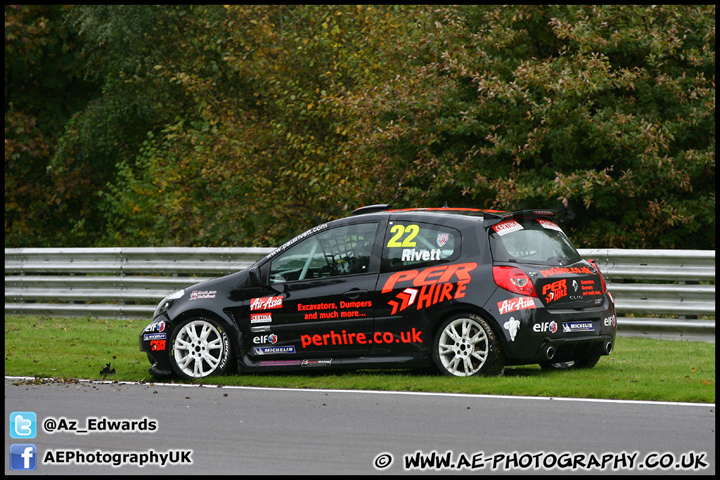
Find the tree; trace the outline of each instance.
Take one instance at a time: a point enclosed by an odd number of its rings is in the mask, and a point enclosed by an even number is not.
[[[451,205],[504,209],[567,207],[577,212],[577,221],[568,227],[580,247],[715,248],[714,6],[524,6],[305,6],[290,5],[6,7],[6,245],[146,245],[265,246],[277,244],[318,223],[337,218],[362,205],[388,202],[398,207]]]
[[[73,32],[64,26],[64,9],[58,6],[22,5],[5,5],[5,243],[9,246],[39,246],[63,241],[72,228],[66,220],[76,215],[64,202],[69,193],[85,182],[82,171],[59,178],[47,175],[47,168],[56,151],[58,139],[69,117],[84,106],[97,92],[93,83],[82,79],[82,64],[76,56],[76,38]]]
[[[347,190],[354,194],[365,188],[366,177],[345,146],[353,120],[353,111],[342,104],[351,91],[364,91],[381,75],[386,76],[377,57],[386,55],[397,32],[405,25],[403,7],[311,6],[230,6],[221,14],[213,10],[212,27],[187,37],[197,55],[184,55],[180,52],[154,67],[160,74],[181,85],[195,106],[148,143],[136,162],[123,164],[120,186],[106,196],[109,211],[116,212],[112,233],[117,242],[129,231],[136,240],[178,244],[225,245],[270,245],[294,236],[299,230],[348,213]],[[199,18],[208,18],[209,12],[198,10]],[[156,206],[150,214],[148,202]],[[172,197],[158,192],[173,192]],[[212,53],[212,63],[206,59]]]
[[[407,74],[386,86],[371,102],[356,101],[357,108],[364,108],[362,134],[354,140],[354,151],[367,159],[381,158],[374,168],[373,178],[381,178],[378,190],[399,205],[427,202],[509,209],[544,206],[567,206],[578,211],[578,221],[570,227],[579,244],[586,246],[650,248],[655,247],[714,248],[715,230],[714,201],[715,150],[714,133],[714,6],[470,6],[438,9],[419,43],[430,46],[408,57],[402,68]]]

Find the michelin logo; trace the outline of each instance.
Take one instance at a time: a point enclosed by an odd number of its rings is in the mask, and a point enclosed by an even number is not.
[[[504,323],[504,327],[510,335],[510,340],[513,342],[520,326],[520,322],[512,317],[508,321]]]
[[[255,355],[260,355],[283,354],[295,354],[296,352],[294,346],[279,346],[277,347],[256,347],[253,349]]]

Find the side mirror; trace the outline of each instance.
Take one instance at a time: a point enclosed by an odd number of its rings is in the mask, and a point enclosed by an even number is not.
[[[261,285],[260,276],[260,272],[258,267],[253,267],[249,269],[248,273],[249,283],[254,286],[259,286]]]

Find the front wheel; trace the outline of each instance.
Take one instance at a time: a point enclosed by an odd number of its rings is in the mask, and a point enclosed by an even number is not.
[[[551,362],[541,362],[540,365],[543,370],[558,370],[581,369],[586,369],[593,368],[597,364],[600,359],[600,356],[594,356],[565,362],[559,362],[555,363]]]
[[[433,354],[433,359],[440,372],[446,375],[462,377],[480,375],[498,375],[502,373],[504,365],[504,361],[497,338],[488,323],[479,316],[472,314],[460,314],[450,318],[441,325],[435,339]]]
[[[190,318],[180,323],[174,331],[171,338],[171,345],[170,362],[175,373],[183,379],[196,379],[224,373],[229,369],[232,347],[225,329],[217,322],[208,318]]]

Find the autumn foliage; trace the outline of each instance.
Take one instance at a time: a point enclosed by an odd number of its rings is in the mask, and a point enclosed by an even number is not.
[[[578,247],[715,249],[715,9],[714,5],[512,6],[248,6],[5,6],[5,247],[60,246],[273,246],[320,222],[344,216],[359,206],[386,202],[398,207],[443,205],[500,209],[571,208],[578,219],[567,228]]]

